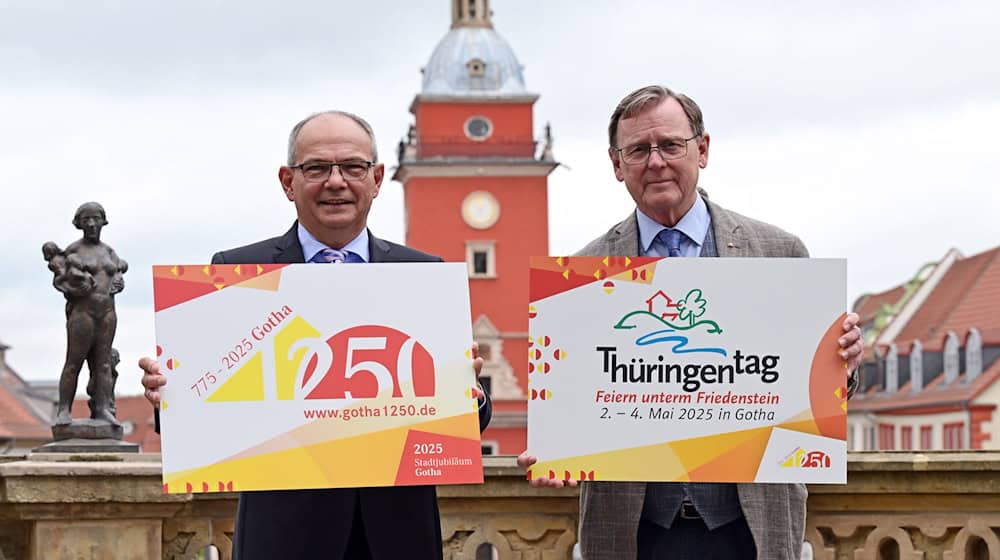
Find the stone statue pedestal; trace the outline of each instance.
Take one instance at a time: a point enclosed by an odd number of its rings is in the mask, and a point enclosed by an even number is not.
[[[95,439],[69,438],[55,441],[33,449],[31,453],[70,453],[74,454],[87,453],[103,454],[110,453],[140,453],[139,444],[124,442],[120,440],[107,438]]]
[[[34,452],[53,453],[139,453],[139,445],[121,441],[123,434],[123,429],[121,425],[102,420],[86,419],[75,419],[71,423],[53,425],[52,430],[54,441],[33,450]]]
[[[53,439],[57,441],[76,438],[83,439],[121,439],[123,435],[123,429],[121,425],[112,423],[105,420],[85,419],[76,419],[68,424],[57,424],[52,426]]]

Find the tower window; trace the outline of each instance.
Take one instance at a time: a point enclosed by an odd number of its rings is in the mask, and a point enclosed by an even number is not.
[[[466,259],[470,278],[496,278],[495,241],[487,241],[477,240],[477,241],[466,241]]]
[[[472,116],[466,122],[464,128],[466,136],[473,140],[480,141],[488,139],[493,131],[493,126],[490,120],[482,116]]]
[[[473,273],[479,275],[486,274],[488,270],[488,253],[485,251],[474,251],[473,256]]]
[[[478,58],[474,58],[469,60],[466,65],[469,76],[473,78],[480,78],[485,76],[486,72],[486,63],[482,60]]]

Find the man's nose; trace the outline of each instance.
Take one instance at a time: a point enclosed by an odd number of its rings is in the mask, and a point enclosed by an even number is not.
[[[330,175],[324,183],[324,186],[327,186],[337,188],[343,188],[347,186],[347,181],[340,167],[341,166],[333,166],[331,169]]]
[[[653,148],[650,152],[648,158],[647,163],[647,167],[660,168],[667,166],[667,161],[658,148]]]

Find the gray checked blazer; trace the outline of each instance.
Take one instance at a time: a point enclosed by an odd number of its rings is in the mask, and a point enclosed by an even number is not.
[[[618,482],[584,482],[581,488],[579,537],[584,560],[618,560],[637,557],[637,532],[646,489],[646,483]],[[804,536],[807,490],[802,484],[737,484],[742,509],[754,538],[759,560],[799,560]],[[808,251],[797,237],[776,227],[727,210],[709,201],[706,192],[699,190],[708,207],[719,257],[808,257]],[[640,250],[637,220],[634,211],[629,217],[583,248],[578,256],[637,256]]]

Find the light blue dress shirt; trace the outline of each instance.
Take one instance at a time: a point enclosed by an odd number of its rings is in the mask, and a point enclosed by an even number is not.
[[[683,233],[680,242],[680,251],[682,257],[696,257],[700,255],[702,245],[711,225],[711,218],[706,205],[701,196],[697,196],[694,204],[673,229],[677,229]],[[664,243],[657,239],[657,235],[664,229],[670,229],[652,219],[637,208],[636,212],[642,256],[653,257],[668,257],[668,249]]]
[[[297,231],[299,242],[302,248],[305,262],[309,262],[321,251],[325,249],[332,249],[318,240],[299,223]],[[370,261],[369,244],[369,234],[366,227],[360,234],[340,250],[344,251],[348,251],[357,255],[366,263]]]

